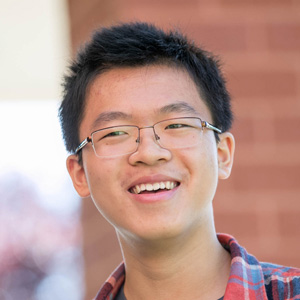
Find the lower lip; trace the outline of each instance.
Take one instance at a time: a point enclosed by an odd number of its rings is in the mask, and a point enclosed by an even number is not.
[[[159,192],[153,193],[138,194],[134,194],[130,193],[130,194],[134,199],[135,200],[142,203],[151,203],[155,202],[166,201],[172,198],[177,191],[179,187],[180,186],[178,186],[173,189],[169,190],[164,190]]]

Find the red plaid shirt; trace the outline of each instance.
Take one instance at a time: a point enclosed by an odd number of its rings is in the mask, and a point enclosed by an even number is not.
[[[224,234],[217,234],[218,238],[223,247],[231,253],[231,266],[230,275],[225,292],[224,300],[233,300],[237,299],[252,300],[293,300],[300,299],[300,270],[267,263],[261,263],[253,256],[247,253],[245,249],[239,245],[232,236]],[[125,270],[123,262],[111,275],[101,288],[94,300],[114,300],[125,279]]]

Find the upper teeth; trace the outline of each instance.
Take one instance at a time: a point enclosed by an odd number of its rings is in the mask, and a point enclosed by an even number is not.
[[[134,186],[131,190],[133,193],[138,194],[143,191],[149,191],[163,189],[169,189],[169,190],[174,188],[178,185],[177,182],[170,181],[167,181],[163,182],[149,183],[141,184]]]

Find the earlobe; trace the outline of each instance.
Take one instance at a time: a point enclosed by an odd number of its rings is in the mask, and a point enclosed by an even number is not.
[[[88,197],[90,194],[83,165],[78,162],[78,156],[74,155],[70,155],[67,159],[66,163],[68,171],[73,183],[74,187],[81,198],[82,197]]]
[[[225,132],[219,135],[220,139],[218,143],[218,165],[219,179],[226,179],[230,176],[233,163],[234,154],[235,146],[235,142],[234,138],[232,134],[228,132]]]

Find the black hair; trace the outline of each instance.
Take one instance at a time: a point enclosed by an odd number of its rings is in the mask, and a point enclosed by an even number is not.
[[[66,148],[69,152],[74,153],[80,142],[79,137],[79,129],[84,114],[86,94],[90,85],[97,76],[107,70],[123,67],[137,67],[160,64],[172,65],[185,69],[190,75],[196,84],[203,99],[210,110],[213,120],[213,124],[224,132],[230,129],[233,118],[230,103],[230,96],[226,88],[225,81],[221,72],[219,61],[210,53],[196,46],[177,30],[166,32],[149,23],[127,23],[100,29],[95,31],[91,39],[84,47],[80,49],[76,58],[69,67],[69,73],[64,77],[63,86],[63,100],[59,109],[59,116]]]

